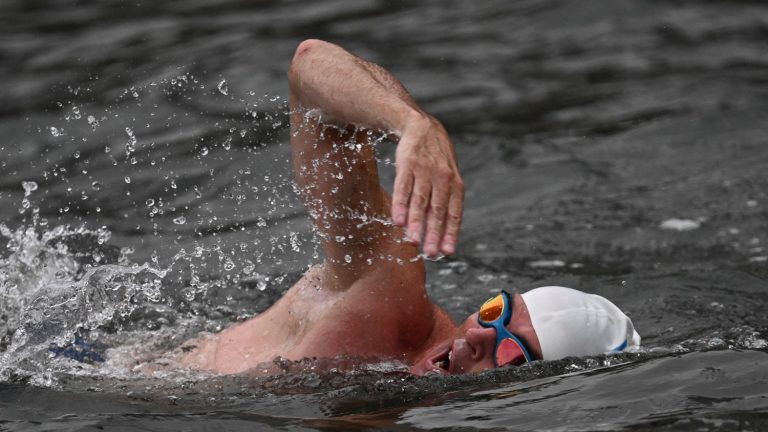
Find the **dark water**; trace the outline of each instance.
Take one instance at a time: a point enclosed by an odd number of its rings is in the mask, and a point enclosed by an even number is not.
[[[0,6],[0,229],[4,247],[0,253],[0,430],[356,430],[361,429],[768,430],[768,173],[768,8],[760,2],[704,1],[570,1],[464,2],[443,0],[415,2],[334,1],[312,2],[140,2],[4,1]],[[455,141],[468,193],[460,250],[453,258],[429,264],[429,293],[456,319],[465,317],[492,291],[559,284],[605,295],[629,313],[646,349],[622,355],[539,363],[463,377],[411,377],[387,363],[362,366],[352,372],[316,372],[313,362],[275,365],[286,373],[268,378],[208,377],[175,370],[143,376],[133,366],[203,330],[214,331],[267,308],[319,255],[307,219],[292,190],[288,161],[285,72],[295,46],[306,37],[326,38],[392,70],[428,110],[444,121]],[[61,347],[82,336],[104,353],[107,361],[89,365],[52,357],[49,344]],[[386,183],[391,183],[393,149],[383,146],[380,157]]]

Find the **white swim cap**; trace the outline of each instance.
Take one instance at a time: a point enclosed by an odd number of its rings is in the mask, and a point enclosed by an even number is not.
[[[522,294],[539,341],[544,360],[554,360],[569,356],[585,356],[620,351],[630,346],[639,346],[641,338],[634,329],[632,322],[617,306],[601,296],[585,293],[569,288],[554,286],[548,286],[535,289]]]

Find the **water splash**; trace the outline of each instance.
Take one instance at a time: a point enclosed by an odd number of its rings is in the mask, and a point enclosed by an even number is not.
[[[228,86],[226,80],[222,79],[218,84],[217,87],[218,91],[223,95],[227,96],[229,91]]]

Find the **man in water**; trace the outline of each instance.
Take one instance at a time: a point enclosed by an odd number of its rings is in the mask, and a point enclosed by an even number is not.
[[[605,298],[560,287],[546,287],[515,295],[501,292],[458,326],[426,295],[424,261],[418,258],[420,245],[425,255],[454,254],[463,208],[463,187],[452,142],[441,123],[418,106],[402,85],[387,71],[332,44],[309,39],[298,46],[289,70],[293,163],[296,181],[325,253],[324,262],[309,269],[283,297],[263,313],[214,335],[188,342],[178,360],[185,366],[225,373],[244,372],[279,356],[289,359],[349,357],[398,359],[408,364],[413,373],[466,373],[535,360],[600,354],[640,344],[630,319]],[[391,135],[398,140],[393,198],[380,186],[373,146],[376,131]]]

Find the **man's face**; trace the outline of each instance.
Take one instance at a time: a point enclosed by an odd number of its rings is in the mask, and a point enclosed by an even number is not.
[[[454,337],[442,342],[429,352],[423,366],[426,372],[431,370],[447,374],[457,374],[477,372],[495,367],[494,358],[497,337],[495,328],[487,328],[480,326],[477,320],[477,312],[468,317],[458,329]],[[511,319],[506,328],[524,342],[532,355],[538,359],[542,358],[540,346],[523,299],[519,294],[515,293],[512,297],[513,302]]]

